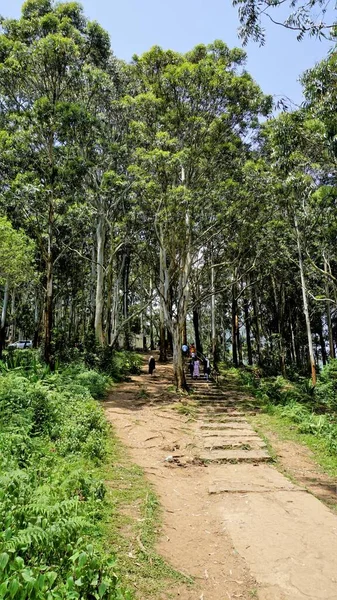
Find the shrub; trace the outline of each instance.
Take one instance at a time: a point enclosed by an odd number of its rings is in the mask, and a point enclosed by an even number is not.
[[[96,547],[89,543],[90,539],[98,540],[96,521],[101,518],[105,492],[104,483],[95,476],[95,467],[105,455],[107,428],[101,408],[93,398],[104,394],[109,380],[102,374],[87,370],[80,364],[51,373],[33,361],[29,366],[25,364],[3,365],[0,378],[0,598],[87,600],[98,598],[105,600],[126,600],[131,597],[120,585],[115,570],[115,561],[104,553],[97,540]]]

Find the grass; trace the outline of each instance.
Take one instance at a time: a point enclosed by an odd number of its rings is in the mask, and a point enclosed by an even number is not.
[[[312,452],[315,460],[329,476],[337,477],[337,456],[330,453],[327,440],[321,437],[314,436],[311,434],[300,433],[296,424],[289,418],[266,413],[262,413],[250,418],[251,422],[261,436],[265,439],[268,446],[268,450],[270,451],[271,446],[266,433],[269,430],[275,432],[282,441],[292,441],[309,448]],[[272,449],[274,459],[276,454]]]
[[[101,523],[102,541],[107,551],[112,548],[118,559],[117,572],[126,587],[134,591],[136,598],[142,599],[159,598],[161,593],[170,589],[172,595],[167,597],[175,598],[174,587],[178,584],[193,584],[193,580],[171,567],[156,553],[155,544],[161,529],[161,509],[157,498],[150,484],[146,479],[142,469],[133,463],[127,454],[123,445],[116,439],[113,429],[111,428],[108,441],[107,459],[100,470],[101,476],[105,481],[107,489],[106,502],[104,517]]]

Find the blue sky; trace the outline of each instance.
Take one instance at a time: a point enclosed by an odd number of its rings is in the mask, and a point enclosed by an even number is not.
[[[184,53],[198,43],[209,43],[216,39],[223,39],[230,47],[242,45],[237,35],[238,21],[237,10],[232,7],[230,0],[83,0],[82,4],[86,14],[91,19],[95,19],[110,33],[112,46],[115,54],[120,58],[130,60],[133,54],[140,54],[156,44]],[[247,68],[265,92],[277,96],[288,96],[297,104],[302,101],[301,87],[297,79],[302,72],[327,55],[329,43],[311,39],[297,42],[295,33],[266,22],[267,36],[267,44],[262,48],[251,42],[246,49],[248,56]],[[0,15],[17,18],[20,14],[21,0],[0,0]]]

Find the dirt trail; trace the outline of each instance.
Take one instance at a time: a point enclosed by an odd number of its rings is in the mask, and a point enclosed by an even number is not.
[[[107,417],[113,423],[120,438],[129,449],[133,460],[142,467],[155,488],[163,508],[163,525],[157,550],[177,569],[196,578],[196,586],[189,588],[182,586],[172,595],[168,594],[162,598],[178,598],[182,600],[222,600],[239,598],[246,600],[256,597],[262,600],[337,600],[337,516],[314,497],[293,484],[268,463],[269,456],[263,441],[245,420],[246,399],[235,390],[222,395],[211,385],[195,384],[198,407],[197,420],[192,420],[172,409],[172,367],[159,365],[154,379],[145,374],[134,377],[114,390],[105,406]]]

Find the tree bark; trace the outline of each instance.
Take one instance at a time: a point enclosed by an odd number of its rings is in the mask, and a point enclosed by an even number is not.
[[[215,301],[215,270],[212,265],[211,272],[211,291],[212,295],[211,296],[211,349],[213,361],[213,364],[216,365],[217,351],[217,346],[216,323],[216,317],[215,310],[216,312]]]
[[[131,345],[130,334],[130,322],[128,321],[129,311],[129,286],[130,264],[130,249],[126,247],[124,263],[123,280],[123,318],[125,322],[124,331],[124,350],[130,350]]]
[[[49,202],[48,227],[47,256],[46,259],[46,289],[44,315],[44,359],[47,365],[53,368],[54,362],[52,355],[52,335],[53,313],[53,253],[52,249],[53,237],[53,227],[54,217],[53,202],[51,198]]]
[[[328,277],[326,277],[325,282],[325,293],[327,298],[328,298],[326,306],[327,318],[328,333],[329,341],[329,355],[330,359],[335,358],[335,352],[334,348],[333,337],[331,317],[331,303],[329,299],[330,295],[330,288],[329,284]],[[328,272],[328,266],[326,258],[324,261],[324,269],[327,274]]]
[[[298,261],[300,273],[302,293],[303,303],[303,310],[305,318],[307,334],[308,344],[309,358],[310,362],[312,383],[314,387],[316,384],[316,369],[312,338],[311,326],[310,319],[305,278],[303,264],[302,252],[300,236],[296,214],[294,214],[294,222],[296,234],[297,241],[298,255]]]
[[[197,352],[203,353],[203,350],[200,337],[199,318],[199,309],[200,308],[197,307],[193,308],[193,322],[195,338],[195,343]]]
[[[253,287],[252,294],[253,314],[255,333],[256,352],[258,365],[261,365],[261,337],[260,333],[259,314],[258,306],[256,289],[254,288]]]
[[[251,343],[251,321],[249,311],[249,306],[247,297],[245,297],[244,300],[244,311],[245,319],[246,339],[247,347],[248,363],[251,367],[253,364],[252,348]]]
[[[319,321],[319,330],[318,332],[320,341],[321,351],[323,365],[324,367],[327,363],[327,354],[326,352],[325,341],[323,333],[323,324],[321,318]]]
[[[234,283],[232,286],[232,351],[233,363],[234,367],[238,367],[237,341],[238,337],[237,333],[238,327],[237,303],[236,294],[236,287]]]
[[[94,322],[96,343],[97,342],[100,347],[104,347],[103,319],[104,297],[103,299],[104,283],[104,258],[105,236],[106,232],[105,219],[103,214],[99,214],[98,217],[96,229],[96,242],[97,246],[96,259],[96,285],[95,308],[95,318]]]

